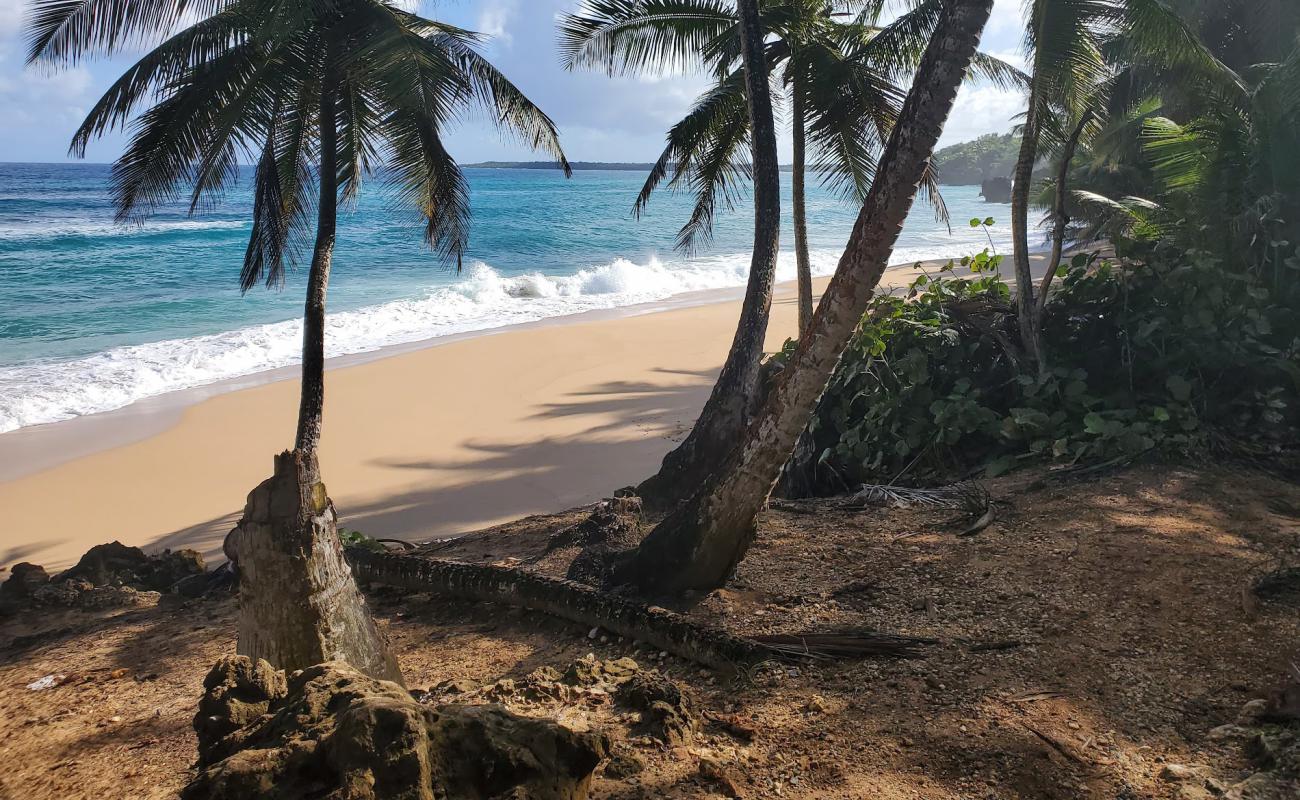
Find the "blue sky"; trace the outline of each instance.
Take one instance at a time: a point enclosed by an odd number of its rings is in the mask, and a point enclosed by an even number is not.
[[[651,161],[659,155],[665,130],[681,116],[707,84],[701,76],[679,75],[650,78],[610,78],[600,73],[564,71],[560,66],[555,41],[555,15],[577,7],[579,0],[425,0],[421,12],[489,35],[483,51],[559,124],[564,148],[571,159],[593,161]],[[133,59],[127,54],[56,71],[24,69],[23,20],[27,0],[0,0],[0,161],[65,161],[67,143],[85,111]],[[1020,95],[977,84],[963,87],[941,144],[965,141],[983,133],[1008,131],[1025,103]],[[502,139],[488,126],[471,120],[448,136],[448,148],[463,163],[485,160],[532,160],[534,156],[516,143]],[[995,0],[994,14],[981,45],[984,50],[1018,62],[1022,21],[1020,0]],[[123,138],[116,133],[90,146],[87,161],[112,161],[121,149]],[[781,138],[782,160],[789,160],[788,137]]]

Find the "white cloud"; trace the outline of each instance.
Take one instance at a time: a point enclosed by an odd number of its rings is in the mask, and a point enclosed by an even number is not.
[[[967,141],[987,133],[1006,133],[1018,122],[1013,118],[1024,111],[1027,103],[1022,92],[1006,91],[991,86],[977,85],[966,85],[961,88],[940,141],[941,146]]]
[[[493,42],[505,47],[510,47],[513,43],[513,38],[508,27],[514,19],[518,8],[517,0],[485,0],[484,5],[478,16],[476,27],[477,31],[490,37]]]

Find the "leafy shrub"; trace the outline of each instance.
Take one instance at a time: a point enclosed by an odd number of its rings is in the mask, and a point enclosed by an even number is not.
[[[1013,304],[998,272],[1002,258],[987,251],[917,279],[904,295],[876,297],[831,380],[807,432],[816,462],[795,466],[815,474],[814,486],[831,491],[862,482],[947,480],[980,471],[993,476],[1028,460],[1075,464],[1122,460],[1152,451],[1184,454],[1204,448],[1217,436],[1268,449],[1296,443],[1300,429],[1300,307],[1294,292],[1283,299],[1246,273],[1226,271],[1208,255],[1155,248],[1143,262],[1115,262],[1082,255],[1058,269],[1059,283],[1047,307],[1043,333],[1049,369],[1043,376],[1022,369]],[[954,277],[959,267],[969,268],[972,277]],[[789,358],[793,342],[777,358]]]

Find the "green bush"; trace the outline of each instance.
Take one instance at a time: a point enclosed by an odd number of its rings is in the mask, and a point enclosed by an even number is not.
[[[1224,437],[1267,450],[1293,445],[1300,435],[1300,306],[1294,293],[1282,299],[1245,273],[1227,271],[1205,254],[1183,253],[1156,247],[1140,262],[1115,262],[1082,256],[1061,267],[1042,330],[1049,369],[1044,376],[1022,369],[1014,312],[1007,287],[998,274],[1001,257],[985,252],[915,281],[904,296],[877,297],[831,379],[808,431],[817,463],[800,465],[823,491],[866,482],[949,480],[979,472],[994,476],[1026,461],[1078,464],[1121,460],[1153,451],[1186,455]],[[970,269],[972,277],[953,276],[962,266]],[[793,342],[777,358],[788,358]]]

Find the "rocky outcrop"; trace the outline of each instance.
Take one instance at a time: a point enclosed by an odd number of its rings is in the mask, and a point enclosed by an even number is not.
[[[1001,177],[984,179],[981,184],[981,195],[987,203],[1009,203],[1011,199],[1012,187],[1012,182],[1009,178]]]
[[[339,800],[459,798],[465,800],[581,800],[586,797],[592,773],[606,754],[609,742],[600,734],[574,732],[547,720],[516,716],[499,706],[423,705],[396,683],[371,678],[341,663],[320,664],[289,676],[283,695],[275,671],[242,657],[224,659],[210,672],[196,727],[200,732],[200,773],[181,795],[187,800],[229,800],[315,797]]]
[[[54,577],[56,583],[76,578],[85,580],[95,586],[128,586],[140,590],[166,591],[184,578],[204,573],[205,569],[203,558],[197,551],[186,549],[176,551],[166,550],[157,555],[148,556],[139,548],[113,542],[95,546],[85,553],[75,566]]]
[[[141,550],[115,541],[93,547],[85,553],[75,566],[50,578],[41,566],[24,562],[13,566],[9,578],[0,588],[0,610],[13,611],[32,605],[92,610],[147,605],[157,602],[161,592],[170,590],[183,580],[205,575],[203,557],[195,550],[166,551],[156,555],[147,555]]]

